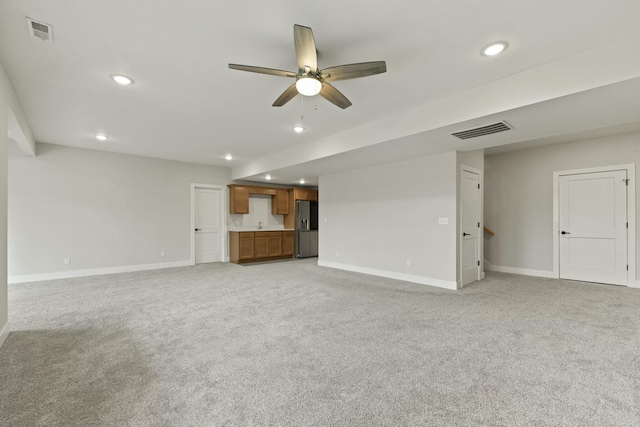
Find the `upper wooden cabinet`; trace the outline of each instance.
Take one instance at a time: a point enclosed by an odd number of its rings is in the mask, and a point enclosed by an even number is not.
[[[249,214],[249,200],[250,194],[255,194],[270,195],[272,199],[272,214],[285,215],[289,214],[289,203],[290,197],[288,189],[265,187],[258,187],[232,184],[228,185],[229,191],[229,212],[232,214]]]
[[[229,208],[231,214],[245,214],[249,213],[249,188],[242,186],[229,186]]]
[[[289,195],[287,189],[278,189],[276,195],[272,197],[272,214],[276,214],[285,215],[289,213]]]
[[[294,200],[318,201],[318,191],[316,190],[304,189],[295,188],[293,191],[293,194]]]

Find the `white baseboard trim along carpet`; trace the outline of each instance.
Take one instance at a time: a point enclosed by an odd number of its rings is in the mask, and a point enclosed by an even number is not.
[[[9,334],[10,330],[9,325],[8,321],[0,331],[0,348],[1,348]]]
[[[513,267],[508,267],[485,264],[485,270],[506,273],[538,277],[549,278],[554,278],[553,271],[538,270],[517,268]]]
[[[185,261],[181,261],[162,263],[133,265],[92,269],[67,271],[29,275],[9,276],[8,281],[9,284],[32,282],[60,279],[83,277],[109,274],[124,273],[142,271],[188,266],[192,265],[190,260]]]
[[[490,265],[485,260],[485,270],[490,271],[530,276],[548,278],[555,278],[552,271],[537,270],[509,267]],[[640,288],[640,280],[630,280],[628,287],[635,288]]]
[[[448,281],[420,276],[381,270],[343,264],[318,260],[318,266],[326,267],[360,273],[388,278],[437,287],[452,290],[458,290],[458,284],[454,281]]]

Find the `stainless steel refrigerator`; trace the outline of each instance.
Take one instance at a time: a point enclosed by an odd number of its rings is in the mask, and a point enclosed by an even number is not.
[[[296,201],[296,255],[298,258],[313,257],[318,257],[318,209],[317,202],[313,201]]]

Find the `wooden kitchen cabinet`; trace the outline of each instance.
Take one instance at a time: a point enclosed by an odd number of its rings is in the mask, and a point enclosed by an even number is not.
[[[253,233],[244,233],[240,233],[239,244],[239,249],[238,258],[241,260],[252,259],[255,257],[254,252],[254,240]],[[246,234],[244,238],[242,234]],[[250,237],[246,236],[250,234]]]
[[[229,186],[229,210],[231,214],[249,214],[249,188],[241,186]]]
[[[288,255],[293,256],[294,254],[295,242],[295,238],[294,231],[283,231],[282,240],[282,255]]]
[[[231,262],[241,262],[244,260],[251,260],[255,258],[254,246],[255,242],[255,232],[230,232],[229,235],[230,239],[229,242],[230,258]]]
[[[257,236],[256,234],[254,248],[254,258],[264,258],[269,256],[269,237],[263,236]]]
[[[297,188],[293,190],[294,196],[294,200],[318,201],[318,191],[316,190],[300,189]]]
[[[229,234],[230,262],[237,263],[250,262],[288,258],[292,258],[294,251],[294,231],[268,231],[246,232],[237,232],[231,231]]]
[[[289,213],[289,194],[288,190],[284,189],[278,189],[276,195],[272,197],[272,214],[285,215]]]

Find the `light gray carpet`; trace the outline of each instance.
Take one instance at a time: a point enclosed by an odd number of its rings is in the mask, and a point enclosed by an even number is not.
[[[267,425],[318,426],[429,425],[522,426],[640,426],[640,290],[492,273],[486,280],[456,292],[318,267],[314,259],[249,266],[214,264],[157,271],[14,285],[10,286],[10,319],[13,331],[0,351],[0,426],[160,426]]]

